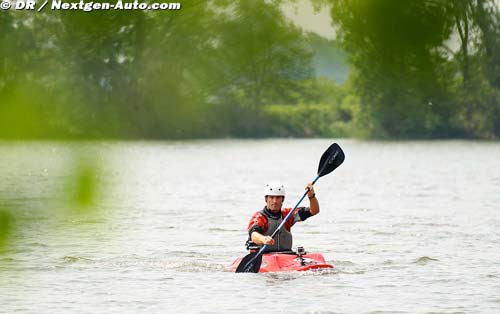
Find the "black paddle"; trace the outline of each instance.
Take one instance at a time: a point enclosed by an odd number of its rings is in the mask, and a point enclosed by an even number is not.
[[[338,144],[334,143],[325,151],[321,157],[318,168],[317,176],[312,183],[314,185],[319,178],[331,172],[343,163],[345,157],[344,153]],[[263,245],[259,251],[249,254],[242,259],[236,270],[236,273],[258,273],[262,262],[263,253],[267,247],[267,245]],[[305,197],[309,191],[307,190],[295,206],[285,217],[278,227],[271,236],[273,238],[280,230]]]

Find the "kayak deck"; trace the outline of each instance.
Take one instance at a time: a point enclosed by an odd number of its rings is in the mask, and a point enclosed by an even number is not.
[[[316,269],[334,268],[334,266],[326,262],[322,254],[318,253],[308,253],[300,255],[292,251],[288,251],[286,252],[276,252],[263,254],[262,263],[259,272],[263,273],[268,272],[278,272],[301,271],[306,271]],[[243,258],[244,257],[239,257],[225,268],[229,271],[235,271]]]

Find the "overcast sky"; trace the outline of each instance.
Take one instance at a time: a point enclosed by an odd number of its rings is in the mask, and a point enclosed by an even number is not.
[[[319,12],[315,12],[314,9],[308,0],[300,0],[295,4],[288,4],[282,8],[285,15],[294,21],[297,25],[301,26],[304,30],[311,31],[315,32],[324,37],[332,39],[336,36],[333,29],[331,26],[331,18],[329,14],[329,10],[326,8],[321,9]]]

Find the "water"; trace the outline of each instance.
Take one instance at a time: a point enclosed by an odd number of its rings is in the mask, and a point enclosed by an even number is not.
[[[335,271],[322,272],[259,274],[236,274],[224,271],[224,266],[238,256],[245,255],[246,225],[252,213],[263,206],[262,185],[269,181],[281,181],[288,187],[285,205],[293,206],[301,196],[306,182],[314,179],[319,158],[331,140],[281,140],[91,143],[0,143],[0,196],[5,204],[17,207],[15,237],[0,258],[0,313],[380,313],[500,313],[500,143],[464,141],[410,142],[366,142],[338,140],[346,154],[346,162],[339,168],[317,182],[316,189],[322,213],[294,227],[294,245],[323,253],[327,261],[336,265]],[[103,165],[98,179],[105,184],[104,198],[95,212],[71,215],[64,210],[65,204],[54,199],[68,178],[73,160],[79,151],[89,154]]]

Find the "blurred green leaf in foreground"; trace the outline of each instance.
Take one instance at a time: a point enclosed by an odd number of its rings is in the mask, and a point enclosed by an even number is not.
[[[7,242],[9,239],[9,235],[10,237],[12,232],[13,226],[13,217],[9,210],[6,209],[2,207],[0,207],[0,251],[1,253],[3,247]]]

